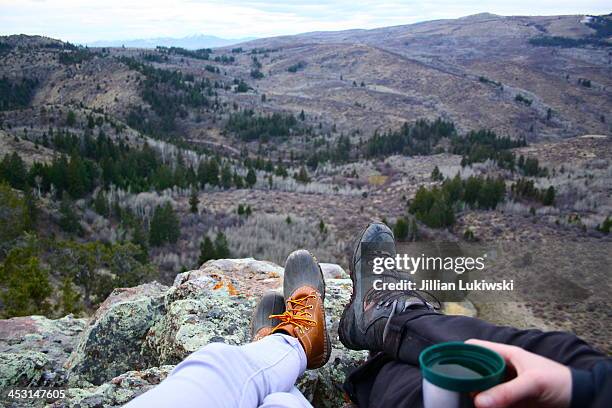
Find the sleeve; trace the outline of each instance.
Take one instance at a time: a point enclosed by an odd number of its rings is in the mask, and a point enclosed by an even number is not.
[[[571,408],[583,408],[590,407],[594,408],[605,407],[612,407],[612,359],[607,359],[598,363],[590,370],[585,370],[571,369],[572,377],[572,389]]]

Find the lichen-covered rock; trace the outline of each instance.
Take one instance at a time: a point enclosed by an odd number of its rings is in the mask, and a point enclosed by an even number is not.
[[[66,382],[66,374],[63,366],[74,348],[87,324],[87,320],[74,318],[71,314],[63,318],[55,320],[40,316],[17,317],[0,321],[0,358],[2,362],[0,366],[0,382],[23,385],[24,381],[31,384],[50,386],[59,386]],[[11,381],[10,378],[15,376],[17,371],[18,377]],[[20,364],[19,359],[25,360]],[[16,371],[15,367],[22,367]]]
[[[42,353],[34,351],[25,351],[20,353],[0,353],[0,367],[3,367],[0,371],[0,387],[17,386],[36,386],[42,383],[43,373],[48,369],[49,361],[46,355]]]
[[[168,288],[155,282],[126,289],[115,289],[91,318],[88,326],[82,336],[78,345],[64,366],[69,370],[71,384],[83,380],[96,384],[100,384],[124,372],[135,369],[144,369],[151,365],[153,360],[152,356],[142,354],[141,349],[145,336],[149,329],[164,313],[164,299]]]
[[[171,288],[166,295],[166,314],[151,328],[147,334],[143,353],[153,356],[159,364],[176,364],[193,352],[211,342],[221,342],[229,344],[242,344],[248,341],[248,323],[255,304],[255,300],[233,295],[205,277],[201,276]]]
[[[245,258],[241,259],[222,259],[209,261],[202,265],[200,269],[179,274],[175,279],[173,286],[177,286],[187,281],[201,278],[212,279],[217,282],[217,288],[223,287],[231,294],[235,295],[239,294],[247,297],[258,296],[267,289],[278,286],[282,279],[284,272],[283,268],[271,262],[256,260],[252,258]]]
[[[349,278],[349,276],[340,265],[329,263],[320,263],[320,266],[323,273],[325,279],[345,279]]]
[[[130,371],[114,378],[100,386],[84,388],[69,388],[67,391],[67,398],[56,402],[50,406],[56,408],[89,408],[122,406],[134,398],[152,388],[168,376],[174,366],[166,365],[168,366],[153,367],[140,371]]]

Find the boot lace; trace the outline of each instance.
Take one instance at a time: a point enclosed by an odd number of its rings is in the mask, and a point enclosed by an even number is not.
[[[307,311],[313,309],[313,305],[307,305],[306,302],[309,298],[316,299],[316,295],[312,294],[295,299],[287,299],[287,310],[281,314],[273,315],[269,315],[270,319],[278,318],[281,322],[272,330],[274,331],[286,324],[291,324],[297,327],[301,330],[308,330],[309,327],[313,327],[317,325],[316,320],[312,319],[312,314]]]

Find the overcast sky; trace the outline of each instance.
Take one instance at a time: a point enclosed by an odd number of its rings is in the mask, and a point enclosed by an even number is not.
[[[504,15],[606,14],[612,10],[610,1],[590,0],[516,0],[512,1],[488,0],[418,0],[408,1],[352,0],[327,1],[315,0],[253,0],[249,1],[227,0],[50,0],[0,0],[0,34],[38,34],[78,43],[91,42],[97,40],[121,40],[160,37],[180,37],[196,34],[206,34],[227,38],[260,37],[324,30],[338,30],[354,28],[370,28],[411,23],[442,18],[454,18],[481,12],[488,12]]]

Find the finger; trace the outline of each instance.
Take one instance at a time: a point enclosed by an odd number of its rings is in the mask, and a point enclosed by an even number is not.
[[[527,376],[518,376],[513,380],[496,386],[477,395],[474,402],[477,408],[506,408],[537,394],[537,386],[535,382]]]
[[[470,339],[464,342],[470,344],[481,346],[492,350],[498,353],[507,361],[511,361],[517,358],[519,353],[521,349],[514,346],[493,342],[477,339]]]

